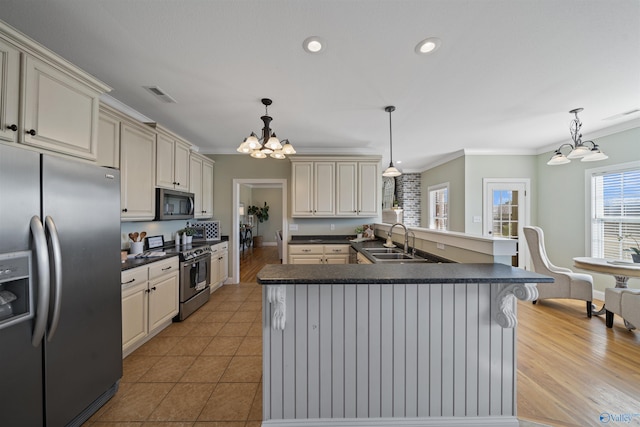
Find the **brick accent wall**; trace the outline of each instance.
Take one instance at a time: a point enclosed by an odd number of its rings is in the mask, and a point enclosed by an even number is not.
[[[399,206],[403,209],[404,223],[407,226],[411,226],[415,227],[420,226],[421,207],[420,203],[421,197],[421,173],[404,173],[400,176],[395,178],[396,182],[396,196]]]

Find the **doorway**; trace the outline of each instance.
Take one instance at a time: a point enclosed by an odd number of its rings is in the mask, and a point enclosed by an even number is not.
[[[282,244],[282,255],[283,263],[286,263],[287,255],[287,247],[286,243],[288,240],[288,226],[287,215],[288,211],[287,194],[287,179],[233,179],[232,201],[233,205],[232,216],[232,232],[230,232],[231,258],[231,272],[230,283],[239,283],[240,279],[240,264],[239,260],[240,254],[240,198],[241,186],[245,185],[268,186],[272,188],[276,188],[280,190],[282,203],[281,209],[282,215],[282,226],[281,224],[283,246]],[[248,207],[245,205],[245,214]]]
[[[527,244],[523,232],[523,227],[529,224],[530,212],[529,196],[530,192],[530,179],[506,178],[502,179],[496,178],[484,178],[483,183],[483,196],[484,214],[483,235],[490,237],[499,237],[517,240],[517,252],[512,258],[512,266],[530,270]]]

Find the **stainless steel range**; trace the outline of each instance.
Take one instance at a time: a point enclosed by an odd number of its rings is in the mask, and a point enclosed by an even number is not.
[[[210,245],[203,244],[201,245],[183,245],[166,248],[165,252],[178,254],[180,263],[179,286],[179,312],[173,321],[182,321],[194,312],[209,300],[210,294],[210,290],[209,286],[211,251]]]

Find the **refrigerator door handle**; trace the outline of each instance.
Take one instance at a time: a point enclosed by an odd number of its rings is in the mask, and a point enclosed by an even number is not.
[[[35,321],[32,339],[32,345],[37,348],[44,336],[48,317],[48,313],[50,294],[50,275],[48,249],[44,229],[41,221],[38,216],[32,216],[30,223],[30,227],[34,242],[36,258],[36,264],[38,272],[38,298],[35,316]]]
[[[53,308],[52,317],[49,326],[47,337],[47,341],[51,341],[58,327],[60,317],[62,294],[62,258],[60,241],[56,226],[50,215],[45,218],[45,227],[49,234],[53,254],[54,274],[54,283]]]

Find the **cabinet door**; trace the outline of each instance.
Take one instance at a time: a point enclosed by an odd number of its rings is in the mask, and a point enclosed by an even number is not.
[[[219,275],[219,261],[218,263],[219,254],[217,248],[214,250],[212,246],[212,251],[210,263],[210,275],[209,280],[211,289],[214,289],[214,286],[217,284]]]
[[[123,353],[148,335],[148,282],[144,282],[129,288],[122,291],[122,337]]]
[[[380,188],[378,184],[381,179],[379,173],[378,163],[359,163],[358,166],[358,215],[371,217],[378,216],[380,212],[380,205],[379,198]]]
[[[201,217],[203,199],[202,201],[202,187],[203,165],[202,159],[196,156],[192,155],[190,159],[190,180],[189,178],[190,186],[190,192],[194,193],[194,217],[197,218]]]
[[[11,45],[0,40],[0,140],[12,142],[17,142],[19,133],[21,126],[18,121],[19,117],[19,88],[20,52]]]
[[[292,216],[313,216],[313,162],[294,162],[292,166]]]
[[[122,220],[153,220],[155,215],[154,166],[154,158],[155,136],[153,132],[145,130],[137,126],[122,121],[121,126],[121,216]]]
[[[26,56],[24,76],[24,115],[23,120],[24,144],[90,160],[97,160],[97,146],[99,93],[55,68],[33,57]]]
[[[336,162],[336,215],[341,216],[357,216],[357,199],[356,195],[357,191],[358,166],[356,162]]]
[[[335,216],[335,162],[315,162],[314,167],[314,216]]]
[[[97,164],[100,166],[106,166],[120,169],[120,119],[101,108],[99,113],[98,136],[98,143]]]
[[[175,189],[182,191],[189,191],[190,186],[189,183],[189,175],[190,153],[190,145],[176,139],[174,147],[174,179],[177,184],[175,185]]]
[[[320,255],[316,256],[304,255],[289,255],[289,264],[323,264],[323,257]]]
[[[325,264],[349,264],[349,255],[326,255],[325,258]]]
[[[176,181],[174,178],[174,140],[159,132],[156,136],[156,157],[155,161],[156,169],[155,184],[156,186],[170,189],[174,189]]]
[[[228,277],[228,251],[224,250],[221,255],[220,259],[219,274],[219,280],[220,282],[224,282]]]
[[[213,163],[203,160],[202,165],[202,171],[201,198],[202,202],[200,215],[197,218],[211,218],[213,215]]]
[[[178,291],[179,281],[177,272],[149,282],[149,330],[153,331],[163,323],[172,319],[179,312],[179,296]]]

